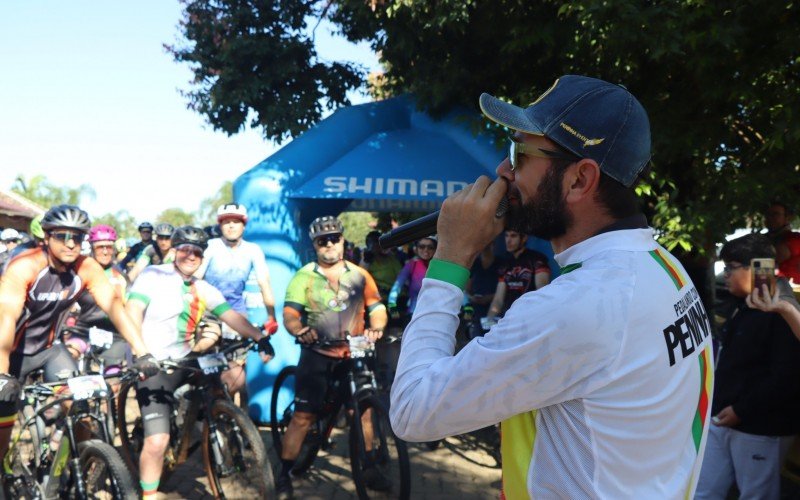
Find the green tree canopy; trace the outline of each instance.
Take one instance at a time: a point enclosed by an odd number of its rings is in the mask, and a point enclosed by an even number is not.
[[[77,187],[62,186],[58,186],[51,182],[43,175],[35,175],[28,177],[20,173],[15,179],[11,187],[12,191],[23,196],[45,208],[49,208],[55,205],[63,204],[80,205],[81,201],[86,198],[94,199],[95,195],[94,189],[89,184],[82,184]]]
[[[217,208],[225,204],[233,202],[233,189],[231,181],[225,181],[215,195],[203,199],[196,215],[196,220],[199,225],[206,226],[216,224],[216,218]]]
[[[756,224],[769,199],[797,200],[800,196],[800,166],[793,153],[800,149],[800,126],[793,122],[793,112],[800,107],[800,56],[795,41],[800,39],[800,4],[767,0],[729,2],[606,0],[578,0],[571,2],[511,0],[340,0],[320,2],[293,0],[248,1],[187,1],[183,32],[194,54],[212,53],[238,65],[223,66],[218,59],[176,57],[193,65],[198,78],[195,98],[213,101],[217,107],[235,107],[240,118],[250,111],[260,118],[279,114],[280,119],[267,123],[251,122],[272,139],[299,134],[319,119],[316,91],[310,101],[293,73],[285,72],[285,64],[304,69],[315,62],[314,50],[275,51],[275,67],[266,70],[251,43],[255,35],[269,48],[287,37],[290,44],[302,38],[304,22],[325,15],[352,41],[369,41],[387,70],[380,79],[380,96],[412,92],[422,107],[439,114],[454,106],[476,107],[481,91],[526,106],[563,74],[582,74],[625,84],[642,102],[650,115],[653,138],[653,172],[639,189],[650,217],[666,245],[708,253],[733,228]],[[352,78],[339,79],[340,86],[322,101],[334,106],[344,104],[339,90],[361,84]],[[286,14],[304,12],[291,26],[271,21]],[[193,106],[213,123],[216,112]],[[223,85],[227,92],[215,92],[210,84]],[[342,76],[329,65],[329,79]],[[253,9],[250,15],[235,14],[244,8]],[[494,127],[484,121],[475,127]],[[261,77],[254,68],[270,73]]]
[[[188,212],[181,208],[174,207],[163,210],[156,218],[154,225],[161,223],[168,223],[176,227],[187,225],[197,225],[194,214]]]
[[[108,213],[92,219],[92,225],[105,224],[112,226],[116,231],[119,237],[124,238],[138,238],[137,221],[127,210],[120,210],[114,213]]]

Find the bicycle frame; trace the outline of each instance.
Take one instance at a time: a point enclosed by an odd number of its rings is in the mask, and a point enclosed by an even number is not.
[[[69,465],[77,492],[77,498],[82,499],[86,498],[86,488],[81,474],[78,445],[74,430],[75,421],[90,419],[95,421],[105,435],[106,429],[99,417],[88,410],[81,409],[82,405],[72,404],[67,413],[62,417],[63,424],[56,423],[55,432],[63,426],[65,431],[61,438],[52,458],[49,457],[50,448],[42,446],[32,452],[39,455],[39,470],[31,471],[23,461],[21,464],[25,482],[35,487],[41,497],[45,499],[58,498],[61,478],[65,470]],[[40,429],[46,411],[67,402],[76,402],[73,394],[57,398],[45,404],[40,404],[43,400],[56,394],[55,388],[66,385],[66,382],[35,384],[24,389],[27,396],[34,399],[34,413],[22,422],[20,429],[13,440],[3,461],[3,471],[8,476],[13,477],[13,458],[18,451],[18,446],[25,429],[34,426]],[[105,400],[106,396],[95,396],[80,400],[86,402]],[[117,375],[104,377],[104,379],[117,377]],[[40,484],[39,475],[44,477]],[[109,436],[104,436],[110,440]]]

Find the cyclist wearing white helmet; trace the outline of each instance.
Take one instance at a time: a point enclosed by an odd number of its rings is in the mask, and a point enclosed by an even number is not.
[[[12,251],[19,245],[20,235],[18,231],[12,228],[7,228],[0,232],[0,241],[5,248],[4,252],[0,252],[0,271],[4,266],[4,265],[10,258]]]
[[[243,204],[229,203],[218,207],[217,218],[222,237],[209,240],[204,260],[196,274],[221,291],[227,301],[234,310],[246,316],[247,308],[244,298],[245,285],[252,274],[260,287],[262,300],[267,312],[271,333],[277,332],[277,323],[275,319],[274,298],[271,286],[269,270],[262,249],[256,244],[243,240],[243,232],[248,219],[247,209]],[[242,389],[246,383],[242,364],[232,364],[230,369],[223,374],[223,379],[233,394]]]

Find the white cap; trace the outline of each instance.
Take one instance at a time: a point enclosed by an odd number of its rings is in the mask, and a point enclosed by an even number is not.
[[[5,241],[16,240],[20,239],[20,235],[18,231],[12,228],[5,228],[0,234],[0,240]]]

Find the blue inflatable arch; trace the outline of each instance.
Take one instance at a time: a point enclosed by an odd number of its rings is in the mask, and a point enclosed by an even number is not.
[[[410,96],[395,98],[341,109],[261,162],[234,181],[234,199],[248,207],[249,218],[244,238],[260,245],[266,256],[270,271],[279,323],[287,284],[299,267],[316,258],[306,231],[312,219],[322,215],[336,215],[344,211],[431,211],[437,209],[446,197],[482,175],[493,177],[495,168],[505,154],[488,135],[475,133],[479,117],[464,112],[452,113],[439,121],[416,109]],[[248,381],[251,416],[258,421],[269,422],[269,404],[274,378],[283,366],[297,363],[299,348],[282,328],[272,340],[278,356],[265,366],[254,357],[248,364]],[[252,321],[261,322],[265,317],[264,309],[256,304],[249,312]],[[541,249],[552,254],[547,244]]]

